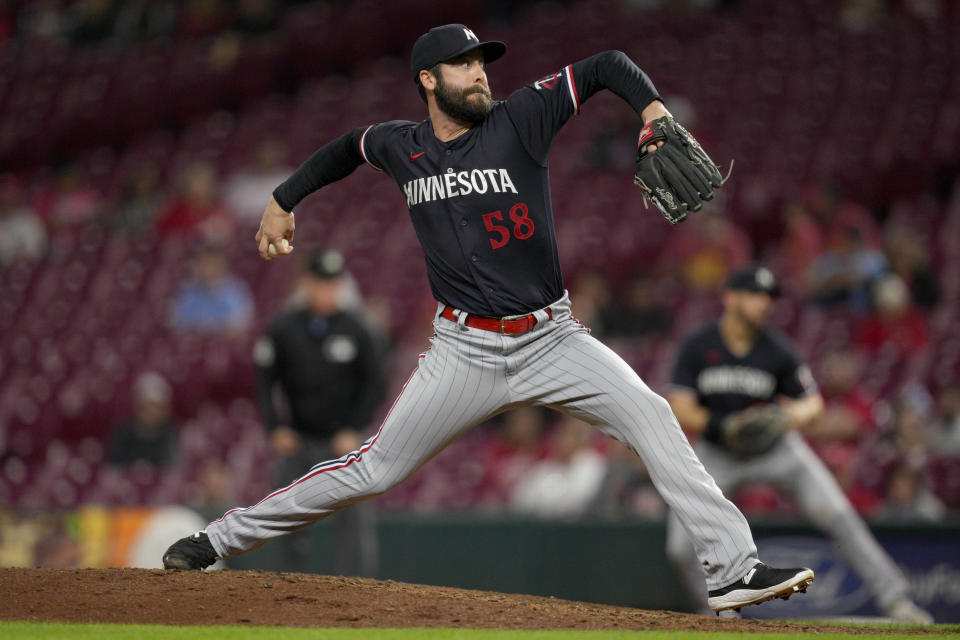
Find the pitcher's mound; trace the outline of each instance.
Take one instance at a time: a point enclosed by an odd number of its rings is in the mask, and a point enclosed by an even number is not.
[[[822,632],[828,629],[822,626],[713,618],[686,614],[599,605],[532,596],[506,594],[354,578],[254,571],[183,572],[139,569],[0,569],[0,620],[95,622],[100,623],[147,623],[181,625],[269,625],[313,627],[448,627],[461,628],[671,630],[794,632]],[[842,628],[847,633],[876,633],[876,629]]]

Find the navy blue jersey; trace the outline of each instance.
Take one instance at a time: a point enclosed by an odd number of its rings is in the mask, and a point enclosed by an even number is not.
[[[817,386],[809,370],[784,337],[768,328],[761,328],[750,351],[742,356],[735,355],[728,349],[721,336],[718,323],[714,322],[686,337],[679,348],[671,380],[672,386],[694,392],[699,403],[713,414],[722,417],[760,403],[769,403],[779,396],[796,399],[817,391]]]
[[[564,294],[552,211],[547,156],[557,131],[577,109],[569,66],[547,83],[542,81],[523,87],[504,101],[496,101],[488,118],[454,140],[442,143],[434,134],[431,121],[386,123],[368,127],[360,142],[364,159],[373,167],[390,175],[399,185],[424,252],[434,298],[477,315],[500,316],[522,313],[546,306]]]
[[[516,91],[505,100],[495,102],[488,117],[451,142],[441,142],[434,134],[431,122],[390,121],[357,129],[320,150],[288,181],[273,193],[278,203],[288,211],[308,193],[353,171],[353,155],[396,180],[424,252],[431,291],[437,300],[476,315],[497,317],[527,313],[560,299],[564,291],[552,210],[547,158],[556,135],[570,116],[579,112],[581,101],[603,88],[611,88],[639,112],[658,97],[648,78],[623,53],[610,51],[566,67]]]

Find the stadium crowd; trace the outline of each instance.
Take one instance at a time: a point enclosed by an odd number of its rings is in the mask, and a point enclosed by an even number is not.
[[[187,503],[208,511],[233,502],[256,500],[270,485],[271,454],[255,401],[252,349],[270,317],[294,296],[295,263],[260,263],[251,240],[268,194],[312,149],[348,126],[420,112],[398,55],[421,25],[400,25],[396,36],[355,44],[317,64],[333,45],[309,31],[367,20],[376,35],[388,32],[389,15],[374,3],[184,2],[102,2],[0,2],[0,287],[0,503],[22,509],[69,508],[79,504]],[[553,170],[561,253],[576,315],[663,393],[678,338],[719,309],[718,293],[729,272],[758,260],[778,274],[786,291],[775,307],[772,324],[792,337],[813,367],[828,408],[805,434],[861,513],[871,518],[934,522],[960,514],[960,259],[949,239],[960,237],[960,152],[935,144],[960,132],[960,23],[950,3],[808,1],[758,15],[755,1],[683,8],[683,19],[747,41],[718,54],[718,65],[752,64],[765,86],[729,85],[760,94],[755,119],[717,123],[717,88],[703,83],[699,92],[667,79],[663,93],[716,159],[738,158],[732,181],[713,207],[669,229],[631,187],[633,125],[612,101],[595,100],[592,124],[572,123],[559,140]],[[510,412],[470,432],[377,504],[383,509],[508,511],[547,517],[661,518],[665,510],[637,457],[582,424],[534,409]],[[335,246],[347,255],[351,295],[390,344],[389,368],[394,392],[424,345],[434,307],[402,202],[385,179],[363,174],[298,210],[297,247]],[[519,7],[466,3],[461,14],[518,47],[516,66],[491,71],[495,94],[570,61],[538,45],[584,31],[577,53],[623,45],[625,35],[655,23],[663,28],[649,55],[633,55],[655,80],[689,68],[678,10],[609,1],[607,13],[569,1],[564,19],[541,2]],[[819,51],[807,99],[823,91],[844,102],[837,118],[862,117],[868,124],[775,110],[802,90],[780,75],[793,58],[776,54],[790,26],[826,43],[850,40],[867,51],[859,61]],[[746,512],[792,514],[795,507],[769,487],[754,486],[735,497]],[[170,71],[163,84],[124,85],[126,55],[160,56],[152,72]],[[912,118],[901,96],[870,117],[852,93],[866,100],[894,93],[914,96]],[[861,91],[859,72],[900,55],[900,66]],[[756,144],[759,122],[784,135],[773,156]],[[912,144],[857,143],[865,135],[895,138],[909,120]],[[110,121],[118,110],[136,109],[148,88],[156,108]],[[810,132],[821,129],[838,141],[811,152]],[[190,60],[200,65],[196,76],[177,75]],[[39,104],[43,120],[20,116]],[[24,61],[37,54],[36,79]],[[95,112],[100,99],[121,105]],[[828,26],[819,12],[844,19]],[[153,52],[159,41],[176,53]]]

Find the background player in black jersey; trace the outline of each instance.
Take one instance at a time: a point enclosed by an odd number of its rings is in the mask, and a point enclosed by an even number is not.
[[[861,520],[828,470],[806,443],[799,432],[822,411],[823,401],[810,371],[783,336],[765,326],[778,286],[773,273],[763,267],[753,267],[732,274],[722,295],[724,310],[720,318],[688,336],[679,347],[668,400],[683,428],[701,436],[694,446],[698,456],[726,496],[732,494],[743,483],[770,483],[793,495],[806,516],[835,540],[842,554],[874,595],[880,608],[897,622],[932,623],[931,615],[911,602],[905,578]],[[678,519],[672,513],[668,520],[667,551],[699,609],[707,614],[707,595],[703,587],[703,570]],[[752,451],[736,442],[735,426],[772,403],[780,409],[785,430],[781,435],[757,434],[761,449]]]

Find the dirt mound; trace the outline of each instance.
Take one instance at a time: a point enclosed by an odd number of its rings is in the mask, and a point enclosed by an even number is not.
[[[764,621],[716,619],[686,614],[590,604],[548,598],[408,584],[390,581],[257,571],[177,572],[140,569],[0,569],[0,620],[96,622],[101,623],[150,623],[184,625],[272,625],[314,627],[459,627],[463,628],[671,630],[794,632],[823,632],[827,627]],[[871,629],[835,627],[847,633],[877,633]]]

